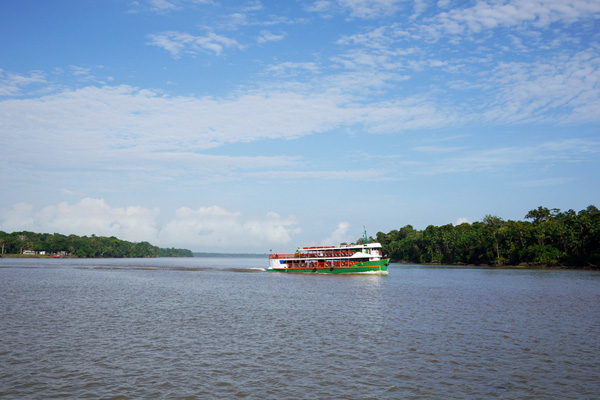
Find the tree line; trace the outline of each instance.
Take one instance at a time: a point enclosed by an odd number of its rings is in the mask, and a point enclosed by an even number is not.
[[[557,208],[550,209],[542,207],[529,211],[524,217],[527,221],[506,221],[496,216],[486,215],[482,221],[457,225],[429,226],[424,230],[416,230],[410,224],[386,234],[378,231],[376,239],[382,245],[384,253],[397,262],[422,263],[489,265],[499,266],[508,265],[559,266],[600,268],[600,210],[592,205],[578,212],[571,210],[563,212]]]
[[[69,235],[27,232],[27,231],[8,233],[0,231],[0,254],[24,254],[32,251],[37,254],[72,256],[86,258],[126,258],[149,257],[192,257],[193,253],[188,249],[162,248],[154,246],[147,242],[135,243],[121,240],[113,236],[107,237],[93,235],[89,237],[85,236]]]

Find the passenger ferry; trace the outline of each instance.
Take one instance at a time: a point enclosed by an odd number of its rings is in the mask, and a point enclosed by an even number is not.
[[[270,254],[269,259],[269,267],[267,271],[279,272],[302,273],[339,274],[355,274],[359,273],[374,274],[386,274],[390,259],[384,257],[380,243],[369,243],[365,240],[366,244],[354,245],[326,246],[305,247],[300,248],[293,254]]]

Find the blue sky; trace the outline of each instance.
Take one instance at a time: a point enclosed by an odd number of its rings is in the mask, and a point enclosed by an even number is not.
[[[275,1],[162,0],[47,1],[13,0],[0,2],[0,98],[0,230],[110,236],[202,251],[245,252],[290,251],[299,246],[350,241],[360,237],[363,226],[373,235],[410,224],[421,230],[428,226],[480,221],[487,213],[515,221],[537,206],[578,210],[599,202],[600,186],[600,2],[593,0],[404,1],[396,0],[297,0]]]

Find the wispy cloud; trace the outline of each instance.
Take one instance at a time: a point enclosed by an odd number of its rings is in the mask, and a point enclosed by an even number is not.
[[[358,33],[350,35],[345,35],[337,40],[337,44],[349,46],[350,45],[359,45],[372,48],[388,50],[389,46],[394,43],[394,28],[392,27],[383,25],[370,30],[364,33]]]
[[[413,150],[420,152],[439,154],[446,153],[451,153],[459,151],[463,149],[462,147],[458,147],[450,146],[447,147],[443,146],[418,146],[413,148]]]
[[[148,2],[152,11],[161,12],[165,12],[174,10],[179,8],[176,4],[175,2],[167,0],[148,0]]]
[[[485,46],[462,46],[460,52],[440,52],[438,43],[425,41],[414,33],[442,27],[437,19],[428,26],[421,25],[424,21],[416,21],[407,28],[396,24],[379,26],[360,33],[343,36],[336,42],[342,50],[330,58],[333,63],[346,71],[358,71],[383,78],[381,88],[388,91],[389,96],[400,86],[399,82],[407,81],[409,86],[432,99],[438,108],[443,104],[459,109],[464,121],[492,121],[502,123],[531,122],[542,122],[563,124],[597,121],[598,115],[596,111],[600,106],[600,59],[595,48],[583,45],[585,33],[593,34],[588,28],[560,33],[546,32],[543,36],[536,30],[513,30],[509,40],[519,43],[513,46],[502,40],[483,41]],[[505,56],[515,47],[526,56],[517,61],[509,61],[512,57]],[[548,36],[564,42],[571,41],[572,45],[553,45],[547,42]],[[588,18],[581,9],[574,6],[575,11],[573,17]],[[540,51],[544,46],[561,47],[550,52]],[[599,7],[586,3],[591,10]],[[557,10],[562,10],[556,3],[552,3]]]
[[[547,178],[533,180],[530,180],[518,182],[518,185],[524,187],[537,187],[556,186],[561,185],[575,181],[576,181],[576,178],[566,177],[551,177]]]
[[[137,0],[130,3],[133,12],[140,11],[148,11],[159,14],[164,14],[184,9],[186,5],[203,4],[213,4],[215,0]]]
[[[319,0],[307,6],[306,7],[307,11],[311,12],[322,13],[327,11],[331,9],[333,5],[332,1],[324,0]]]
[[[598,114],[596,110],[600,109],[600,57],[591,52],[582,52],[571,56],[559,56],[546,62],[524,63],[515,62],[503,63],[494,69],[489,80],[490,89],[496,92],[495,103],[489,104],[490,108],[485,114],[487,118],[505,121],[547,121],[560,124],[566,123],[598,121]]]
[[[503,169],[507,167],[512,168],[519,168],[523,165],[540,164],[570,163],[588,161],[597,157],[600,152],[600,141],[585,139],[562,139],[540,143],[536,145],[507,147],[466,151],[454,156],[438,160],[433,160],[418,173],[430,175],[457,173],[478,172]]]
[[[211,53],[219,56],[225,48],[236,48],[241,49],[242,47],[236,40],[210,32],[203,36],[197,36],[182,32],[172,31],[148,35],[150,40],[147,44],[159,47],[169,52],[173,58],[179,58],[184,54]]]
[[[600,12],[600,3],[593,0],[513,0],[506,2],[492,2],[478,1],[474,6],[462,9],[458,8],[450,11],[441,13],[431,20],[433,29],[439,29],[451,34],[461,34],[467,31],[475,33],[504,26],[509,27],[519,26],[524,24],[536,27],[546,27],[555,22],[560,21],[566,23],[571,23],[579,20],[591,18]]]
[[[261,30],[260,35],[257,40],[258,43],[263,44],[269,42],[275,42],[283,40],[285,38],[285,34],[275,34],[267,30]]]
[[[359,170],[351,170],[339,171],[333,170],[325,171],[289,170],[254,172],[246,173],[245,175],[254,179],[274,179],[280,181],[294,182],[301,180],[310,180],[314,181],[331,180],[341,181],[345,180],[352,181],[368,181],[373,182],[388,181],[396,179],[386,176],[385,170],[371,169],[361,169]]]
[[[359,18],[372,19],[384,16],[392,15],[400,9],[400,5],[404,3],[404,0],[342,0],[328,1],[320,0],[313,3],[306,9],[311,12],[322,13],[326,15],[330,12],[343,12],[348,14],[352,18]]]
[[[401,177],[405,179],[419,179],[424,176],[452,175],[467,176],[502,171],[516,171],[525,168],[532,168],[538,170],[547,170],[557,165],[563,165],[594,162],[600,154],[600,141],[580,138],[548,140],[537,144],[500,147],[478,146],[473,145],[467,146],[418,146],[411,149],[402,154],[379,154],[357,153],[359,159],[367,160],[373,168],[379,168],[381,176]],[[537,179],[531,179],[524,181],[523,185],[536,186],[556,185],[571,182],[574,178],[567,176]]]
[[[296,75],[300,72],[309,72],[312,74],[320,72],[320,68],[318,64],[313,62],[284,62],[279,64],[275,64],[268,67],[267,71],[276,75],[281,76],[285,76]]]
[[[46,74],[40,71],[34,71],[27,75],[8,72],[0,69],[0,96],[15,96],[23,94],[23,89],[31,85],[47,83]]]
[[[420,16],[428,7],[429,6],[427,0],[415,0],[414,3],[414,12],[411,16],[411,19],[414,19]]]
[[[86,76],[90,74],[91,70],[92,69],[84,67],[72,65],[71,64],[70,69],[71,73],[76,76]]]
[[[16,143],[32,135],[54,148],[75,143],[88,144],[95,148],[120,149],[133,147],[146,150],[177,149],[205,149],[228,143],[254,141],[269,138],[294,138],[353,124],[363,124],[374,132],[396,131],[447,124],[451,118],[430,104],[417,99],[394,102],[373,103],[362,105],[352,102],[353,98],[328,90],[317,92],[265,90],[253,91],[229,98],[170,97],[165,94],[123,86],[87,87],[21,101],[5,101],[0,103],[0,113],[7,131],[6,140]],[[87,141],[75,140],[85,134]],[[27,116],[35,113],[35,123]]]

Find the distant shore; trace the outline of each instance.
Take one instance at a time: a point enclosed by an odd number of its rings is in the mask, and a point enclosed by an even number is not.
[[[58,257],[54,256],[37,254],[2,254],[4,255],[0,255],[0,258],[41,258],[39,259],[46,258],[77,258],[79,257],[63,256]]]
[[[470,267],[492,269],[504,269],[537,270],[600,270],[600,266],[575,266],[553,265],[524,265],[526,264],[518,265],[496,265],[478,264],[480,265],[472,264],[453,264],[431,263],[416,263],[400,261],[391,261],[392,264],[420,265],[425,266],[437,266],[466,267]]]
[[[75,255],[63,256],[56,256],[36,254],[5,254],[0,256],[0,258],[21,258],[44,259],[48,259],[52,258],[53,259],[107,259],[130,258],[160,258],[159,256],[153,257],[150,256],[146,257],[79,257]],[[165,258],[191,258],[186,256],[170,256],[168,257],[162,257]]]
[[[75,255],[63,256],[56,256],[37,254],[2,254],[0,258],[34,258],[43,259],[47,258],[78,259],[78,258],[85,259],[120,258],[161,258],[159,257],[79,257]],[[199,252],[197,253],[193,253],[193,258],[263,258],[267,258],[269,254],[241,253],[203,253]],[[165,258],[190,258],[188,257],[179,257],[174,256]]]

